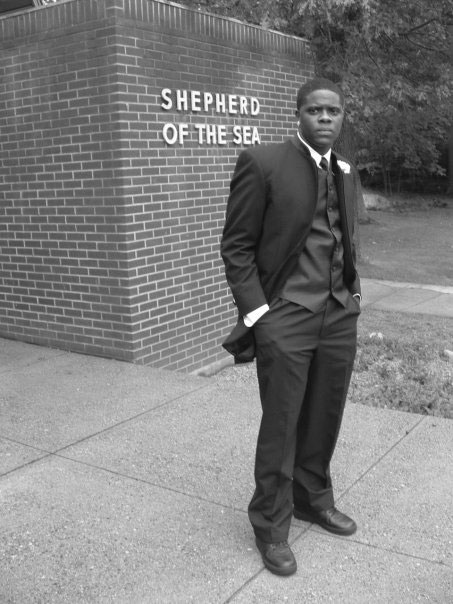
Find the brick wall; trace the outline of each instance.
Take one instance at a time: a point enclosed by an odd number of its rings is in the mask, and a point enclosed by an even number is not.
[[[156,0],[67,0],[61,3],[0,17],[0,263],[0,336],[170,369],[191,371],[226,357],[219,344],[234,322],[235,312],[225,281],[218,249],[229,182],[238,152],[247,144],[279,142],[293,133],[295,89],[313,73],[305,41]],[[260,104],[258,113],[251,115],[253,98]],[[185,136],[173,142],[174,132]]]

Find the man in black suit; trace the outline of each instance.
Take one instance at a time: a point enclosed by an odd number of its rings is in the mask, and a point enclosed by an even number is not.
[[[281,144],[258,146],[241,152],[232,178],[221,247],[227,279],[239,312],[238,324],[223,345],[240,361],[256,359],[262,414],[256,452],[255,473],[255,492],[249,505],[249,516],[265,566],[278,575],[289,575],[297,571],[296,561],[287,541],[292,516],[318,525],[335,534],[350,535],[357,529],[354,521],[336,509],[329,469],[341,422],[356,350],[357,320],[360,310],[360,284],[355,266],[354,221],[359,182],[357,172],[351,164],[331,149],[340,132],[344,114],[344,98],[341,89],[329,80],[318,78],[303,85],[297,93],[298,130],[293,138]]]

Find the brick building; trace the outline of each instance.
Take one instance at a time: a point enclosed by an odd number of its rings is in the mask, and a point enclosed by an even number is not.
[[[235,320],[235,310],[225,281],[219,248],[229,181],[238,152],[246,145],[279,142],[294,132],[295,90],[313,71],[306,41],[158,0],[64,0],[58,4],[0,15],[0,336],[63,349],[189,372],[227,357],[219,345]]]

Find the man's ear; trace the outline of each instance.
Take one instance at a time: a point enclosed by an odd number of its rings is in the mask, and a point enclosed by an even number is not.
[[[296,109],[295,111],[295,115],[298,119],[300,117],[300,113],[299,109]]]

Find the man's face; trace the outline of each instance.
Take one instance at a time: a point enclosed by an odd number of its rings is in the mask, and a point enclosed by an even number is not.
[[[344,114],[339,95],[333,91],[327,90],[316,90],[308,94],[304,102],[300,107],[296,114],[300,121],[299,130],[302,137],[312,148],[322,155],[328,151],[339,136],[343,120]]]

